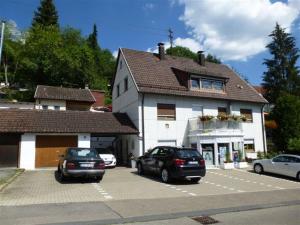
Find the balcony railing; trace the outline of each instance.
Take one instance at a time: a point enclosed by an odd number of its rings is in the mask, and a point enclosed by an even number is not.
[[[215,131],[226,132],[230,132],[234,131],[238,132],[242,132],[242,122],[240,121],[228,120],[222,121],[217,119],[213,119],[208,121],[202,121],[198,118],[192,118],[190,119],[189,120],[189,128],[190,132],[193,131],[199,131],[202,133],[206,133]]]

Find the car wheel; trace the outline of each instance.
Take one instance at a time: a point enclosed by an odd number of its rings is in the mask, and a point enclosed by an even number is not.
[[[98,184],[103,178],[103,176],[99,176],[95,178],[95,180]]]
[[[137,171],[139,175],[143,175],[144,173],[144,171],[141,163],[138,163],[137,166]]]
[[[161,180],[165,183],[169,183],[170,182],[170,178],[168,170],[164,168],[163,170],[162,168],[161,175]]]
[[[296,177],[297,181],[299,181],[300,183],[300,171],[299,171]]]
[[[262,174],[263,172],[263,168],[261,164],[255,164],[254,168],[254,172],[258,174]]]
[[[191,178],[191,182],[194,183],[198,183],[199,182],[201,178]]]
[[[58,172],[59,178],[60,181],[64,181],[65,179],[65,177],[61,169],[60,168]]]

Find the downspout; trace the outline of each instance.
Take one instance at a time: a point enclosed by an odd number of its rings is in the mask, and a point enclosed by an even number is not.
[[[144,135],[145,137],[144,121],[144,95],[146,94],[142,93],[142,140],[143,144],[142,148],[143,156],[145,152],[145,139]]]
[[[263,143],[263,147],[264,155],[266,155],[266,138],[265,127],[264,112],[264,108],[265,104],[263,104],[261,108],[261,119],[262,127]]]

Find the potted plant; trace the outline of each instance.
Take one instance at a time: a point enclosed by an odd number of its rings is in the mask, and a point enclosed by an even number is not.
[[[236,168],[247,168],[248,166],[248,164],[245,160],[244,155],[242,150],[239,150],[238,155],[238,162],[235,164]]]
[[[231,159],[229,149],[226,149],[225,160],[221,166],[222,169],[234,169],[234,164],[232,160]]]
[[[199,117],[200,121],[204,122],[205,121],[209,121],[213,120],[214,116],[210,115],[204,115]]]
[[[223,121],[227,121],[229,119],[229,115],[218,115],[217,118],[218,120]]]

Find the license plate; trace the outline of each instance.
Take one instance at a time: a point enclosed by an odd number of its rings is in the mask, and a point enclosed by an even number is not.
[[[82,164],[79,166],[87,168],[93,167],[93,164]]]
[[[199,163],[196,161],[189,161],[188,163],[193,165],[197,165]]]

